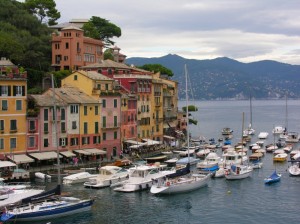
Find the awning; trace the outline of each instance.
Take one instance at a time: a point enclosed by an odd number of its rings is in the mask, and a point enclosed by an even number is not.
[[[144,145],[132,145],[128,147],[131,149],[136,149],[142,147]]]
[[[175,138],[171,136],[165,135],[164,134],[163,138],[170,139],[170,140],[174,140]]]
[[[157,145],[162,144],[158,141],[153,140],[149,139],[143,139],[144,142],[145,140],[144,144],[149,146],[153,145]]]
[[[72,157],[77,155],[70,151],[63,151],[65,152],[60,152],[60,154],[66,157]]]
[[[84,151],[88,152],[94,155],[105,155],[108,153],[106,151],[94,148],[89,148],[91,149],[84,149]]]
[[[31,158],[25,154],[19,154],[11,156],[6,156],[17,164],[28,163],[34,162],[34,159]]]
[[[132,140],[127,140],[124,142],[129,144],[136,145],[144,145],[145,143],[140,142]]]
[[[34,153],[33,153],[28,154],[38,160],[42,160],[57,159],[57,153],[52,151],[50,152]],[[61,154],[59,157],[60,158],[62,158]]]
[[[7,167],[17,166],[16,165],[16,164],[9,161],[0,161],[0,168]]]
[[[89,151],[79,150],[74,150],[74,152],[85,155],[92,155],[92,153],[88,152]]]

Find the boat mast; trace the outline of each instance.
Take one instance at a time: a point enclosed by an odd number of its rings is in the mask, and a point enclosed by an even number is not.
[[[186,114],[187,124],[186,128],[187,134],[187,139],[188,155],[188,160],[190,163],[189,147],[189,117],[188,102],[188,87],[187,72],[187,67],[185,63],[185,75],[186,87],[185,85],[186,89]]]
[[[252,129],[252,97],[250,92],[250,126]]]
[[[61,183],[61,179],[60,166],[59,153],[58,144],[58,140],[57,123],[56,121],[57,115],[55,95],[54,80],[53,74],[51,74],[52,83],[53,97],[53,107],[54,125],[55,139],[57,155],[57,160],[58,176],[58,184],[60,188]]]
[[[287,116],[288,118],[288,113],[287,100],[287,94],[286,97],[286,111],[285,124],[285,129],[288,130],[288,119]]]

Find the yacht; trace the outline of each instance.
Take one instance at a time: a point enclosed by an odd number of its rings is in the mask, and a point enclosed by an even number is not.
[[[266,139],[268,137],[269,133],[267,132],[260,132],[258,136],[259,139]]]
[[[79,173],[74,174],[64,177],[63,178],[63,183],[65,184],[69,184],[82,183],[93,177],[95,177],[98,175],[94,175],[87,172],[81,172]]]

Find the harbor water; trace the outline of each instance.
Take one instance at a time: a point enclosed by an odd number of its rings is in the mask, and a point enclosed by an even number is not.
[[[295,223],[300,221],[300,201],[299,197],[300,189],[300,178],[289,176],[287,169],[290,164],[286,162],[280,163],[273,163],[272,154],[267,153],[263,160],[263,168],[254,170],[251,177],[241,180],[229,181],[224,178],[211,179],[208,186],[188,193],[173,195],[155,196],[146,191],[131,193],[114,192],[111,188],[106,188],[97,190],[84,188],[81,184],[70,186],[64,186],[64,191],[69,192],[78,197],[84,198],[92,196],[97,198],[91,211],[55,220],[51,220],[51,224],[92,224],[107,223],[111,224],[130,223],[237,223],[277,223]],[[199,110],[192,113],[193,117],[198,120],[198,126],[192,125],[190,131],[193,137],[205,136],[207,140],[211,138],[217,139],[221,137],[221,130],[225,127],[229,127],[234,130],[232,139],[233,145],[241,140],[243,123],[243,112],[245,113],[244,120],[244,127],[248,126],[250,118],[249,101],[200,101],[195,103]],[[253,127],[256,131],[256,135],[252,138],[252,143],[256,142],[258,133],[262,131],[269,133],[269,137],[265,140],[265,145],[274,142],[272,128],[277,125],[285,126],[287,116],[288,124],[288,130],[300,132],[300,100],[288,100],[288,112],[286,116],[286,100],[270,101],[258,101],[252,100],[252,113]],[[264,184],[264,178],[272,173],[275,169],[282,174],[281,182],[268,186]],[[54,182],[47,184],[47,188],[54,186]],[[184,102],[180,102],[180,106],[185,106]]]

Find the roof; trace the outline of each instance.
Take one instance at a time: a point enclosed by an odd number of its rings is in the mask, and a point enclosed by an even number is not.
[[[81,74],[87,77],[88,77],[93,80],[107,80],[114,81],[114,79],[112,79],[95,71],[86,71],[80,70],[82,71],[77,71]]]
[[[72,23],[72,25],[62,28],[62,30],[76,30],[83,31],[83,30],[76,26],[75,27]]]
[[[3,66],[15,66],[10,60],[4,57],[1,57],[0,62],[0,67]]]
[[[29,157],[25,154],[19,154],[17,155],[9,156],[7,157],[16,163],[16,164],[29,163],[34,162],[34,159],[33,159]]]
[[[81,67],[82,68],[119,68],[126,69],[130,70],[131,68],[125,64],[124,63],[120,63],[113,61],[109,59],[105,60],[101,60],[103,61],[96,63]]]

